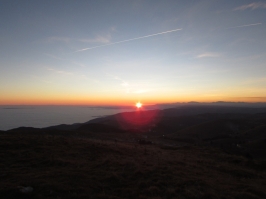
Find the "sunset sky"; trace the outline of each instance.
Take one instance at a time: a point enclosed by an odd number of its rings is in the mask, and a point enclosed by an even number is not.
[[[140,101],[147,104],[197,101],[201,102],[226,101],[266,102],[266,1],[232,0],[159,0],[101,0],[75,1],[59,0],[53,1],[25,0],[21,1],[9,0],[0,0],[0,105],[13,104],[46,104],[127,105]]]

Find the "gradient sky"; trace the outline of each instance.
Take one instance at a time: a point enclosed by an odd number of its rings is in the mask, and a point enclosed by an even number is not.
[[[145,104],[195,101],[206,102],[222,100],[227,101],[237,101],[266,102],[266,1],[233,0],[171,0],[119,0],[57,1],[0,0],[0,104],[85,104],[92,105],[131,104],[140,100]]]

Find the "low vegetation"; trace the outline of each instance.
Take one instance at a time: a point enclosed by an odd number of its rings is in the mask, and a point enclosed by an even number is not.
[[[50,135],[39,133],[35,134],[2,132],[0,136],[0,194],[1,198],[84,198],[105,198],[109,199],[130,198],[134,199],[141,198],[151,198],[155,199],[166,198],[192,199],[197,198],[230,198],[250,198],[255,199],[266,198],[266,175],[265,171],[266,165],[263,159],[258,160],[226,153],[217,148],[198,146],[185,146],[181,147],[156,144],[142,145],[135,142],[130,143],[109,139],[97,139],[87,136],[78,136]],[[29,186],[33,188],[32,193],[22,193],[19,188]]]

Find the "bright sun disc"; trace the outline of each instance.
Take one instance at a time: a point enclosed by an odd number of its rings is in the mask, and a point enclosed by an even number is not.
[[[139,108],[143,107],[142,106],[142,105],[139,101],[137,104],[136,102],[136,107]]]

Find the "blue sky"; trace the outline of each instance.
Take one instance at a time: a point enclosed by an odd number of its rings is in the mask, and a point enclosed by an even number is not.
[[[2,1],[0,8],[0,57],[0,104],[129,104],[139,101],[146,103],[181,102],[190,101],[266,101],[266,1],[229,0],[181,1],[147,1],[143,0],[129,1],[122,0],[112,1],[36,1]]]

